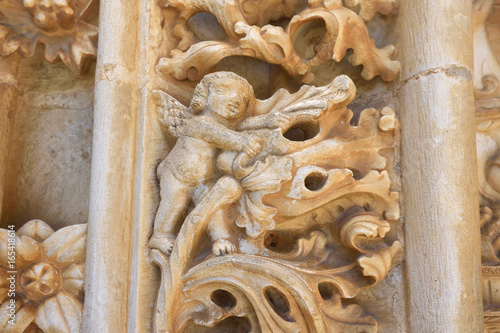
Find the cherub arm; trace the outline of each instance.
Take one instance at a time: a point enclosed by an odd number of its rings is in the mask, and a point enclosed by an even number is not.
[[[193,120],[192,126],[189,126],[191,130],[191,136],[193,136],[202,139],[207,142],[211,143],[220,149],[238,151],[243,149],[243,144],[246,138],[243,133],[236,132],[219,123],[210,120],[203,116],[197,116]]]
[[[243,130],[253,130],[267,128],[271,129],[274,128],[284,128],[288,126],[292,120],[291,116],[284,113],[278,112],[270,113],[264,115],[260,115],[247,118],[238,126],[238,129]]]
[[[203,116],[195,116],[189,119],[179,119],[179,126],[182,126],[182,133],[188,136],[197,138],[212,144],[216,147],[223,150],[240,151],[244,151],[252,155],[256,154],[261,147],[260,138],[256,135],[234,131],[219,123],[214,121],[207,117]]]

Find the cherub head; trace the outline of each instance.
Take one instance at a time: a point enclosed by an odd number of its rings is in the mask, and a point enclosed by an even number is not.
[[[197,86],[190,106],[195,114],[201,113],[204,109],[212,112],[227,120],[239,120],[244,116],[249,104],[255,99],[252,86],[243,78],[231,72],[217,72],[206,75]]]

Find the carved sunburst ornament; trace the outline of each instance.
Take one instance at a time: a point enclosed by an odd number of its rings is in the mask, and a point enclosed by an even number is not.
[[[79,73],[84,70],[88,60],[96,58],[96,45],[98,30],[96,26],[84,22],[94,7],[95,1],[89,0],[4,0],[0,2],[0,55],[6,57],[17,51],[23,57],[29,57],[33,55],[37,45],[41,43],[45,45],[45,57],[51,64],[62,60],[65,65],[75,73]]]

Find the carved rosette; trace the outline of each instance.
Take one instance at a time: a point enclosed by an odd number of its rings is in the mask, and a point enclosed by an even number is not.
[[[392,59],[395,49],[391,44],[380,49],[375,46],[375,42],[369,35],[365,22],[371,20],[377,12],[386,15],[394,13],[398,4],[398,0],[345,0],[343,4],[341,0],[283,0],[260,1],[250,0],[230,1],[203,0],[199,1],[168,0],[164,1],[166,9],[177,13],[177,18],[171,26],[172,36],[178,42],[168,57],[161,58],[158,64],[159,71],[178,80],[199,81],[205,75],[213,71],[218,62],[229,56],[245,56],[257,58],[271,64],[280,65],[291,77],[298,78],[304,83],[310,83],[315,78],[311,67],[320,65],[332,59],[336,62],[341,62],[349,48],[353,53],[347,58],[352,65],[364,65],[361,74],[364,79],[369,80],[378,75],[385,81],[391,81],[397,76],[400,67],[399,62]],[[216,36],[209,38],[198,36],[189,29],[189,20],[197,13],[210,13],[217,19],[222,31]],[[299,42],[305,35],[307,40],[305,44]],[[359,8],[359,13],[354,12],[355,8]],[[311,36],[306,35],[311,31]]]
[[[38,44],[45,44],[45,56],[48,61],[54,63],[61,61],[76,74],[82,72],[89,60],[96,58],[96,47],[98,27],[84,22],[97,7],[96,1],[61,0],[57,1],[49,0],[2,0],[0,4],[0,55],[4,58],[16,52],[23,57],[29,57],[33,55]]]
[[[0,330],[8,330],[15,327],[16,331],[21,332],[31,325],[39,328],[45,332],[80,332],[82,319],[84,291],[85,251],[87,224],[82,224],[65,227],[55,232],[51,227],[41,220],[31,220],[16,232],[14,243],[9,242],[9,232],[5,229],[0,229],[0,308],[1,314]],[[13,303],[15,299],[15,326],[8,323],[9,306]],[[15,245],[15,263],[13,268],[8,255],[9,249],[11,245]],[[9,290],[16,289],[14,298]],[[15,285],[12,289],[13,281]]]

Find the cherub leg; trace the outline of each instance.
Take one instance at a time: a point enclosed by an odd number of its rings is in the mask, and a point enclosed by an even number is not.
[[[216,183],[206,196],[196,206],[186,219],[180,231],[176,245],[179,249],[194,249],[199,242],[201,238],[207,230],[209,222],[217,211],[223,210],[231,205],[239,199],[242,193],[241,185],[234,178],[227,176],[223,176]],[[176,252],[178,257],[176,264],[183,264],[188,261],[192,253],[188,251],[178,251],[174,250],[174,255]]]
[[[176,228],[183,220],[190,201],[190,186],[178,180],[169,169],[163,170],[160,182],[160,189],[161,201],[155,218],[153,234],[149,242],[149,247],[158,249],[168,256],[171,252],[175,239],[175,232]]]
[[[227,215],[228,208],[232,206],[227,206],[215,212],[212,218],[208,224],[208,229],[212,242],[212,250],[215,256],[228,254],[236,252],[236,248],[231,240],[231,235],[228,223],[229,223]]]

